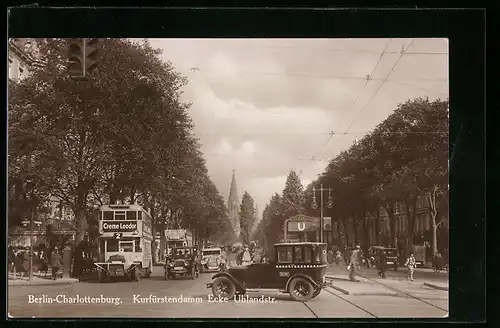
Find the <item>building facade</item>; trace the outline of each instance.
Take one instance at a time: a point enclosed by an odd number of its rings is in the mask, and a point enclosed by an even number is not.
[[[35,40],[27,38],[11,38],[8,43],[8,61],[9,67],[8,76],[10,81],[19,81],[27,77],[33,67],[41,66],[40,55]]]
[[[236,236],[240,236],[240,231],[239,208],[239,198],[237,188],[235,175],[235,171],[233,170],[232,178],[228,200],[228,216],[235,232]]]
[[[345,228],[342,223],[338,221],[334,221],[332,225],[332,233],[334,244],[352,246],[353,243],[359,243],[371,245],[377,245],[377,241],[384,246],[390,246],[391,242],[390,220],[386,211],[383,207],[379,209],[380,217],[378,233],[378,238],[373,213],[370,218],[368,229],[368,242],[364,235],[363,226],[359,222],[356,226],[356,234],[354,231],[354,226],[351,218],[347,219]],[[432,222],[428,200],[425,196],[418,196],[416,204],[416,213],[413,234],[413,238],[414,244],[424,244],[429,245],[432,241]],[[408,224],[406,208],[404,202],[397,202],[394,207],[395,227],[395,233],[398,247],[404,248],[408,245],[411,234]],[[447,248],[449,225],[448,216],[444,214],[445,219],[437,231],[438,241],[438,249],[442,250]]]

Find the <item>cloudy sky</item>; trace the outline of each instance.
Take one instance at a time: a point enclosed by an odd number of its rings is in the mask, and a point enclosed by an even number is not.
[[[272,194],[283,190],[287,174],[293,169],[298,172],[305,187],[322,172],[330,159],[367,133],[394,111],[398,103],[421,96],[431,99],[448,98],[448,43],[446,39],[150,39],[152,46],[163,49],[162,59],[172,62],[175,68],[190,80],[184,91],[185,100],[191,102],[190,114],[196,124],[195,133],[200,139],[210,175],[221,193],[227,200],[233,167],[235,168],[239,197],[246,190],[254,197],[261,214]],[[331,130],[337,133],[330,137]]]

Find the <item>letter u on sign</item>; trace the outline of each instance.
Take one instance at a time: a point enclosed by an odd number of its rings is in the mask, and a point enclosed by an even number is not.
[[[300,231],[306,230],[305,229],[305,222],[298,222],[297,224],[299,232]]]

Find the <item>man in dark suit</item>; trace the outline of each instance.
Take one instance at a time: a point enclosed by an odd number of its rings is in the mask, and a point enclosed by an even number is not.
[[[380,250],[379,257],[379,270],[378,275],[383,278],[386,278],[385,274],[387,262],[387,259],[385,250]]]

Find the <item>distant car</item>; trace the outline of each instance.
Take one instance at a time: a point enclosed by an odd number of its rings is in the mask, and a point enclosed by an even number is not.
[[[206,248],[201,250],[201,273],[208,272],[216,272],[224,269],[225,265],[224,261],[222,257],[222,248]]]
[[[399,265],[399,259],[398,252],[396,248],[385,247],[381,246],[371,246],[368,251],[369,255],[369,260],[372,266],[378,266],[379,260],[380,252],[384,251],[386,254],[386,265],[389,267],[393,267],[394,271],[398,271]]]
[[[326,283],[324,277],[327,266],[327,258],[326,243],[321,243],[305,242],[301,243],[279,243],[274,245],[274,262],[256,263],[245,266],[230,267],[227,271],[218,273],[213,276],[213,282],[207,284],[207,288],[211,288],[214,296],[218,298],[232,299],[237,295],[242,295],[248,292],[271,290],[288,293],[294,300],[304,302],[318,296]]]

